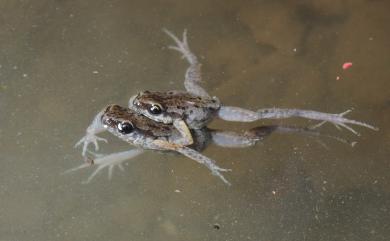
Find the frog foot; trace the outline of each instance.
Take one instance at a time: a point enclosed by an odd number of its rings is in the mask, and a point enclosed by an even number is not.
[[[104,138],[99,137],[93,134],[88,133],[83,137],[75,144],[75,148],[83,144],[82,155],[85,156],[86,156],[86,152],[88,151],[88,145],[91,143],[93,143],[95,147],[95,150],[98,151],[99,149],[98,141],[102,141],[106,143],[107,143],[107,140]]]
[[[335,125],[338,129],[344,128],[359,136],[360,134],[347,124],[357,125],[368,128],[374,130],[378,131],[378,128],[363,122],[358,121],[346,118],[345,119],[345,115],[351,112],[353,110],[348,110],[338,114],[334,114],[321,112],[310,110],[294,109],[272,108],[267,108],[263,109],[259,109],[256,114],[257,114],[257,119],[281,119],[293,117],[299,117],[314,120],[321,121],[320,123],[311,127],[311,129],[315,129],[321,126],[325,123],[331,123]],[[228,111],[230,107],[225,107]]]
[[[219,177],[226,185],[230,186],[232,184],[220,173],[223,172],[227,172],[232,170],[228,169],[222,168],[218,166],[217,165],[214,160],[209,158],[198,152],[190,148],[183,146],[178,148],[177,147],[176,151],[205,166],[211,171],[212,175]]]
[[[182,40],[179,40],[173,33],[168,30],[164,28],[163,31],[169,36],[173,39],[176,44],[176,46],[168,46],[169,49],[172,49],[177,51],[182,54],[182,58],[184,59],[184,58],[191,64],[197,64],[198,62],[196,57],[191,51],[188,44],[187,37],[187,31],[186,29],[184,30]]]
[[[342,128],[343,127],[358,136],[360,136],[360,134],[347,124],[352,124],[365,127],[373,130],[377,131],[380,129],[366,123],[350,119],[345,118],[344,116],[352,111],[352,108],[348,110],[338,114],[327,114],[325,117],[327,118],[323,118],[323,121],[309,128],[313,130],[319,127],[328,122],[333,124],[337,129],[341,130]]]
[[[220,173],[223,172],[230,172],[233,170],[229,169],[222,168],[213,163],[213,164],[210,165],[209,163],[204,163],[204,166],[205,164],[210,171],[211,169],[211,174],[215,176],[220,178],[226,185],[231,186],[231,183]]]
[[[95,158],[92,159],[88,157],[85,157],[85,162],[79,166],[70,169],[64,172],[64,174],[72,172],[89,167],[97,165],[97,167],[94,171],[88,178],[87,180],[83,181],[83,184],[86,184],[92,181],[96,175],[100,173],[104,168],[108,167],[108,179],[111,180],[113,175],[114,167],[117,166],[122,171],[124,171],[123,162],[127,160],[131,159],[143,152],[143,150],[139,149],[132,149],[132,150],[121,152],[109,154],[108,155],[98,154],[88,151],[88,153],[91,153]]]

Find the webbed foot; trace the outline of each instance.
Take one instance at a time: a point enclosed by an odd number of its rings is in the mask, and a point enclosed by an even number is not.
[[[106,143],[107,143],[107,140],[104,138],[99,137],[93,134],[88,133],[83,137],[75,144],[75,148],[83,144],[82,153],[83,156],[86,156],[86,153],[88,149],[88,145],[91,143],[93,143],[95,147],[95,151],[97,151],[99,150],[99,146],[98,141],[102,141]]]
[[[184,58],[188,61],[190,65],[186,71],[184,85],[186,90],[191,93],[199,96],[210,97],[208,93],[198,84],[202,81],[201,72],[201,65],[198,61],[196,55],[192,53],[189,47],[187,39],[187,32],[188,31],[184,30],[182,40],[178,38],[171,32],[166,29],[163,29],[164,32],[173,39],[176,44],[175,46],[169,46],[168,48],[175,50],[182,54],[182,58]]]
[[[97,165],[97,167],[94,171],[88,178],[87,180],[83,182],[85,184],[91,182],[95,176],[101,172],[104,168],[108,167],[108,178],[111,180],[113,173],[114,167],[117,166],[120,170],[124,171],[123,162],[127,160],[135,157],[144,152],[142,149],[132,149],[132,150],[121,152],[106,155],[98,154],[88,151],[88,152],[92,154],[95,158],[91,159],[92,158],[85,157],[86,161],[78,167],[72,168],[68,170],[63,173],[64,174],[72,172],[92,166]]]
[[[377,131],[378,128],[363,122],[345,118],[345,115],[353,110],[348,110],[344,112],[338,114],[334,114],[315,111],[309,110],[293,109],[271,108],[267,109],[260,109],[257,111],[258,119],[280,119],[294,117],[299,117],[308,119],[321,121],[320,123],[310,128],[313,129],[317,128],[327,122],[334,124],[338,128],[344,127],[346,129],[357,135],[360,134],[347,124],[357,125],[368,128]]]
[[[169,36],[173,39],[176,44],[176,46],[170,45],[172,46],[168,46],[169,49],[175,50],[182,54],[182,58],[184,59],[184,58],[191,64],[197,64],[198,62],[196,57],[191,51],[188,44],[187,37],[187,30],[185,29],[183,33],[182,40],[179,40],[173,33],[168,30],[164,28],[163,31]]]
[[[223,172],[227,172],[232,170],[230,169],[221,168],[215,164],[215,161],[192,149],[187,147],[182,147],[177,149],[176,150],[176,151],[205,166],[210,170],[213,175],[219,177],[223,182],[229,186],[232,184],[220,173]]]
[[[338,114],[328,114],[329,118],[315,125],[310,127],[310,129],[314,129],[318,128],[324,124],[328,122],[333,124],[336,128],[340,130],[343,129],[340,127],[344,127],[346,129],[359,136],[360,134],[351,127],[346,124],[352,124],[365,127],[373,130],[377,131],[380,129],[366,123],[349,119],[345,118],[344,116],[352,111],[352,109],[348,110]]]

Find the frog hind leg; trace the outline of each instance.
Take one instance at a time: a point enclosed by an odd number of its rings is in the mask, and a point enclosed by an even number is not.
[[[230,121],[245,122],[251,122],[256,121],[262,119],[282,119],[294,117],[299,117],[314,120],[321,121],[320,123],[312,127],[312,129],[318,128],[318,127],[327,122],[334,124],[338,128],[343,127],[348,130],[357,135],[360,134],[347,124],[351,124],[365,127],[374,130],[379,130],[375,127],[366,123],[346,118],[344,116],[352,110],[350,110],[337,114],[327,113],[310,110],[294,109],[271,108],[260,109],[256,111],[253,111],[237,107],[222,106],[218,112],[218,117],[224,120]]]
[[[316,125],[311,127],[310,129],[315,129],[319,127],[325,123],[331,123],[339,129],[343,127],[348,130],[357,135],[361,135],[348,125],[349,124],[365,127],[376,131],[379,130],[378,128],[363,122],[358,121],[346,118],[345,119],[345,115],[351,112],[353,110],[348,110],[341,113],[337,113],[335,114],[331,113],[327,113],[310,110],[293,109],[275,108],[267,108],[263,109],[259,109],[257,112],[259,116],[259,119],[278,119],[294,117],[299,117],[313,120],[322,121]]]
[[[273,132],[278,130],[278,128],[282,128],[284,126],[272,125],[263,125],[261,126],[255,127],[245,131],[246,132],[239,132],[219,130],[213,130],[209,129],[211,134],[211,138],[212,142],[218,146],[222,147],[233,148],[237,148],[250,147],[255,145],[259,141],[263,140],[268,136],[272,134]],[[300,127],[295,129],[301,129]]]
[[[316,140],[320,142],[319,138],[326,138],[340,142],[349,145],[353,147],[357,142],[351,141],[337,136],[331,135],[326,134],[319,132],[311,127],[301,127],[281,125],[267,125],[255,127],[245,131],[244,135],[246,138],[253,139],[257,142],[264,139],[268,136],[275,132],[283,134],[296,134],[303,135],[308,137],[317,138]]]
[[[254,146],[257,142],[263,140],[270,135],[275,132],[285,134],[299,134],[310,137],[315,138],[322,144],[318,138],[322,137],[331,139],[342,143],[347,144],[353,147],[357,142],[347,140],[336,136],[324,134],[312,129],[305,127],[300,127],[277,125],[265,125],[252,128],[242,133],[235,132],[231,131],[211,130],[211,134],[212,142],[217,145],[221,147],[234,148],[242,148]]]
[[[230,131],[226,131],[215,130],[211,131],[211,138],[212,142],[218,146],[222,147],[231,148],[239,148],[254,146],[259,139],[253,136],[248,136],[243,133],[241,133]]]
[[[182,40],[180,40],[171,32],[166,29],[163,29],[164,32],[173,39],[177,46],[169,46],[169,48],[177,51],[182,54],[185,59],[187,60],[190,65],[186,71],[184,85],[186,90],[190,93],[199,96],[206,97],[210,98],[209,94],[198,84],[202,81],[201,72],[201,65],[198,61],[196,55],[192,53],[189,47],[187,39],[187,32],[188,31],[184,30]]]
[[[242,122],[253,122],[259,120],[259,118],[258,114],[254,111],[249,110],[238,107],[224,106],[220,106],[222,107],[218,110],[217,114],[219,118],[227,121]]]
[[[101,172],[104,168],[108,167],[108,178],[111,179],[113,174],[114,167],[117,166],[120,170],[124,171],[123,165],[122,165],[124,161],[134,158],[139,155],[143,153],[143,149],[131,149],[131,150],[105,155],[99,155],[93,154],[96,156],[92,160],[87,163],[84,163],[74,168],[68,170],[64,172],[64,174],[72,172],[89,167],[97,165],[97,167],[94,171],[88,178],[87,180],[82,183],[86,183],[84,184],[91,182],[95,176]]]

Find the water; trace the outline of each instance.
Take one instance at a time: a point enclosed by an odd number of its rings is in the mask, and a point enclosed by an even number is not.
[[[390,236],[390,179],[389,156],[390,88],[388,12],[390,5],[387,1],[217,1],[4,1],[0,1],[0,163],[0,240],[274,240],[388,240]],[[113,179],[109,182],[105,171],[87,185],[81,184],[94,169],[61,175],[64,171],[81,163],[80,150],[72,148],[96,112],[108,103],[126,104],[129,97],[141,90],[181,89],[186,63],[166,47],[172,41],[160,31],[163,26],[178,34],[188,28],[190,45],[203,62],[204,87],[225,103],[253,109],[272,106],[311,109],[329,112],[342,112],[352,107],[351,118],[368,122],[379,127],[379,132],[358,128],[362,135],[358,137],[329,126],[322,128],[324,132],[359,141],[354,148],[322,138],[327,148],[312,138],[290,135],[274,135],[255,147],[246,149],[226,149],[210,146],[204,153],[216,160],[220,166],[234,170],[226,175],[233,185],[228,187],[195,162],[180,156],[148,152],[127,164],[125,172],[115,171]],[[303,119],[242,124],[214,122],[210,126],[238,130],[266,123],[307,124]],[[110,145],[104,145],[103,153],[124,150],[129,146],[110,137]],[[353,61],[353,67],[344,71],[340,66],[347,61]]]

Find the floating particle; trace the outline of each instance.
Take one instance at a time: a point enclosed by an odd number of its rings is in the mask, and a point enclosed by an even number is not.
[[[352,65],[352,62],[345,62],[342,66],[343,69],[345,70],[351,67],[352,67],[353,63]]]
[[[221,228],[219,224],[217,223],[216,222],[213,226],[214,229],[219,230]]]
[[[340,76],[336,76],[336,80],[340,80]]]

